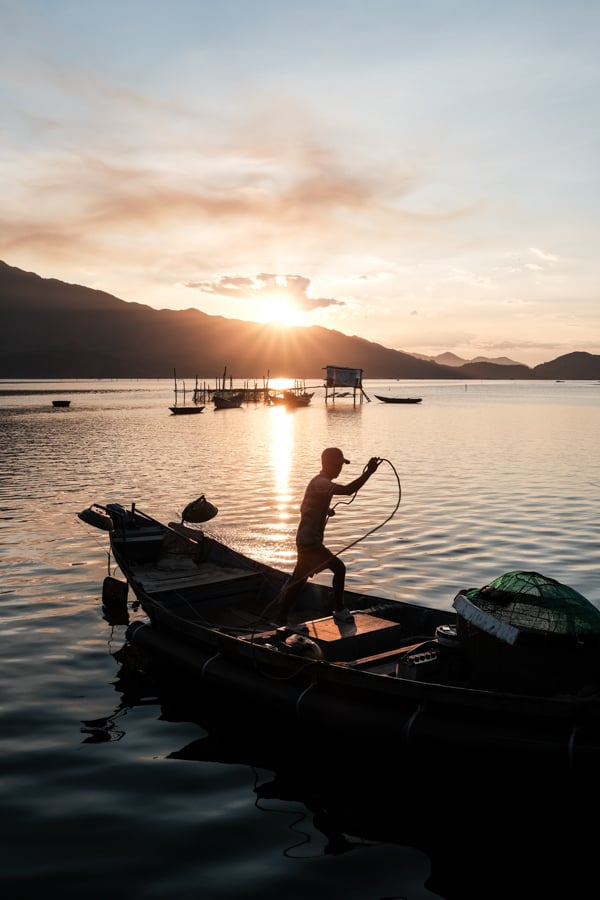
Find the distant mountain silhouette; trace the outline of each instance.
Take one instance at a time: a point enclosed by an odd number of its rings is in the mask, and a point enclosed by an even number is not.
[[[101,291],[38,276],[0,262],[0,378],[170,378],[175,367],[179,377],[209,379],[221,376],[224,366],[233,378],[261,381],[265,376],[320,380],[327,365],[345,366],[362,369],[366,378],[409,379],[453,379],[600,378],[600,357],[578,352],[531,369],[520,364],[500,365],[490,362],[473,362],[460,366],[447,366],[320,326],[283,328],[204,314],[194,309],[179,311],[157,310],[145,305],[124,301]]]
[[[535,377],[539,379],[562,379],[585,380],[600,380],[599,368],[600,356],[585,352],[577,351],[562,356],[554,360],[543,363],[535,367]]]
[[[490,358],[479,356],[468,360],[460,357],[452,352],[446,352],[432,357],[421,354],[413,354],[418,358],[433,361],[439,364],[449,366],[459,367],[469,363],[492,363],[497,365],[508,366],[520,365],[522,364],[507,357]]]

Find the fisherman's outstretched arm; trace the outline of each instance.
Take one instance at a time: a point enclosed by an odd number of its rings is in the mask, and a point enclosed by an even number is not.
[[[356,493],[366,482],[377,469],[380,462],[379,458],[373,456],[366,465],[361,475],[346,485],[335,485],[333,493],[335,494],[350,495]]]

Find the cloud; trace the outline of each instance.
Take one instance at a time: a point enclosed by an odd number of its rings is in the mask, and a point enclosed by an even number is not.
[[[205,293],[243,300],[275,299],[283,294],[300,310],[306,312],[332,306],[344,306],[345,302],[334,298],[314,297],[309,295],[311,279],[298,275],[281,275],[266,273],[261,273],[254,276],[245,276],[223,275],[211,280],[186,283],[187,287],[197,289]]]
[[[546,262],[558,262],[558,257],[554,255],[535,247],[530,247],[529,252],[533,255]]]

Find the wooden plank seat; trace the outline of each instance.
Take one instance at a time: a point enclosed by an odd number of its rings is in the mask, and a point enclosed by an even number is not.
[[[148,593],[153,593],[196,586],[206,588],[212,585],[217,585],[227,582],[243,581],[247,579],[262,580],[260,573],[244,569],[227,567],[208,561],[198,564],[191,558],[181,558],[171,559],[167,556],[159,558],[156,563],[142,563],[132,567],[132,573],[135,578]]]
[[[409,643],[405,646],[398,647],[393,649],[352,660],[340,664],[351,668],[360,669],[377,669],[381,666],[382,672],[395,672],[397,662],[407,654],[421,646],[421,641],[418,643]],[[415,640],[411,636],[410,641]]]

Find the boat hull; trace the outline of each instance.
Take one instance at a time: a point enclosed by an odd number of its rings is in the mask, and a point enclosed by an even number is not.
[[[422,398],[416,398],[408,397],[404,398],[394,397],[387,397],[384,395],[375,395],[376,399],[377,399],[385,403],[396,404],[417,404],[422,402]]]
[[[353,622],[339,625],[331,616],[329,588],[309,581],[299,597],[298,611],[307,633],[276,625],[277,603],[288,575],[239,553],[197,529],[171,523],[167,526],[134,510],[94,505],[96,516],[79,516],[94,526],[100,509],[110,516],[113,526],[109,532],[111,551],[145,616],[128,623],[127,640],[141,651],[142,665],[181,679],[187,688],[217,699],[223,707],[234,700],[244,705],[258,721],[262,715],[300,726],[320,739],[342,737],[347,742],[357,742],[358,736],[393,749],[397,756],[451,766],[468,775],[474,767],[511,769],[523,775],[546,769],[554,777],[598,778],[600,767],[600,671],[596,682],[546,694],[478,684],[459,636],[455,611],[346,591],[345,603],[353,612]],[[105,592],[121,606],[119,624],[123,623],[122,597],[112,578]]]
[[[205,406],[173,406],[169,408],[172,414],[177,415],[190,415],[199,414],[203,412]]]
[[[335,731],[338,740],[357,740],[359,734],[370,743],[383,742],[401,758],[440,763],[462,772],[488,766],[506,766],[524,775],[546,769],[560,776],[598,777],[597,764],[600,752],[600,727],[581,729],[567,709],[554,710],[550,702],[541,710],[537,698],[519,698],[518,704],[512,695],[498,696],[476,691],[450,697],[447,690],[430,685],[426,690],[416,682],[398,680],[390,693],[360,682],[359,675],[351,686],[312,665],[303,677],[293,678],[295,668],[269,670],[268,661],[255,652],[253,664],[212,645],[190,644],[169,632],[146,623],[133,622],[126,631],[128,640],[148,653],[156,665],[178,672],[202,694],[221,698],[224,704],[231,695],[257,718],[263,715],[291,725],[295,723],[322,735]]]
[[[297,392],[293,390],[289,390],[281,393],[270,394],[269,401],[272,405],[282,405],[288,408],[303,407],[309,406],[315,392]]]
[[[213,401],[215,409],[228,409],[241,408],[245,398],[244,394],[240,392],[240,394],[224,396],[217,394],[213,395]]]

